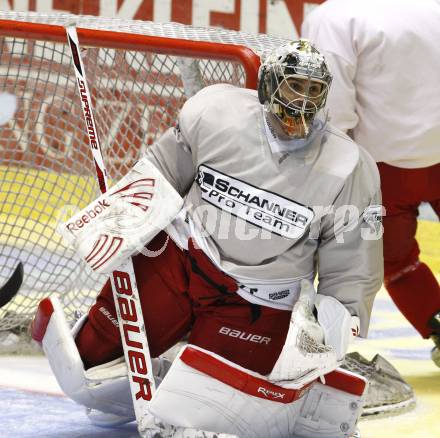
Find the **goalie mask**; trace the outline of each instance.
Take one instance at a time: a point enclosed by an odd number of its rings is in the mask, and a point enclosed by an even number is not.
[[[274,116],[286,136],[292,139],[304,138],[308,136],[317,112],[324,107],[332,78],[324,58],[306,39],[291,42],[276,49],[269,54],[260,67],[259,73],[258,94],[260,103],[264,105],[265,110]]]

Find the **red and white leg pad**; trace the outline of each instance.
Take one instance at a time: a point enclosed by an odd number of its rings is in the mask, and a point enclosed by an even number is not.
[[[241,438],[302,437],[315,437],[338,438],[350,436],[361,413],[362,397],[366,389],[366,380],[350,372],[339,369],[326,375],[326,385],[314,382],[301,389],[289,389],[269,382],[264,376],[241,367],[213,353],[192,345],[187,345],[181,351],[155,393],[149,406],[150,413],[159,420],[178,428],[192,428],[236,435]],[[41,302],[32,326],[32,337],[41,343],[58,382],[65,394],[78,403],[94,410],[134,419],[134,414],[125,365],[123,358],[89,369],[85,371],[73,338],[85,320],[80,321],[70,330],[59,302],[56,298],[48,298]]]
[[[358,375],[339,368],[325,376],[326,384],[316,383],[303,398],[300,413],[295,424],[294,436],[300,438],[337,438],[350,437],[354,433],[357,422],[361,414],[363,401],[363,397],[367,388],[367,380]]]
[[[180,352],[152,399],[148,409],[153,416],[166,423],[186,428],[193,428],[235,435],[241,438],[253,438],[288,437],[293,436],[295,422],[302,404],[301,399],[312,384],[302,389],[288,389],[271,383],[263,376],[239,366],[213,353],[192,345],[187,345]]]
[[[74,340],[75,336],[86,319],[80,320],[71,331],[67,322],[59,300],[55,296],[41,301],[31,328],[32,337],[41,344],[58,383],[65,394],[76,402],[88,408],[120,416],[135,419],[124,358],[122,357],[111,362],[85,370]]]

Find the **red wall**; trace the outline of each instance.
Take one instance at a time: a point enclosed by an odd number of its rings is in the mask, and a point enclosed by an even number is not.
[[[321,0],[176,0],[3,0],[8,2],[11,10],[50,12],[71,12],[77,14],[84,14],[108,16],[117,16],[121,18],[160,21],[175,21],[187,24],[195,24],[205,26],[221,26],[229,29],[274,33],[271,29],[276,29],[276,33],[287,37],[292,35],[292,30],[297,35],[304,15],[311,6],[324,2]]]

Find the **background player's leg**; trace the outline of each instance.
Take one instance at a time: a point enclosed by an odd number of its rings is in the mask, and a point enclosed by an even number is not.
[[[435,315],[433,315],[428,324],[433,331],[431,337],[435,344],[434,348],[432,350],[431,355],[432,359],[436,364],[436,365],[440,367],[440,309]],[[440,219],[440,198],[435,200],[430,202],[430,203],[438,218]],[[436,184],[440,185],[440,183]]]
[[[383,202],[386,209],[386,215],[384,219],[384,244],[385,286],[391,297],[402,313],[424,338],[431,336],[432,330],[429,326],[428,321],[440,308],[440,289],[437,281],[428,266],[419,261],[419,248],[415,237],[417,225],[418,205],[425,199],[423,194],[428,194],[436,189],[432,185],[431,168],[421,169],[402,169],[379,163],[382,184]]]

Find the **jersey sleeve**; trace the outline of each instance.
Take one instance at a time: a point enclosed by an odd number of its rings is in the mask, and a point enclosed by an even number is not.
[[[193,163],[192,155],[190,147],[186,143],[182,136],[178,125],[174,128],[170,128],[162,135],[160,139],[147,149],[146,155],[153,164],[159,169],[162,174],[181,196],[185,196],[189,189],[195,176],[195,167]]]
[[[217,84],[204,88],[187,100],[180,111],[176,127],[168,129],[160,139],[147,149],[147,156],[179,193],[182,197],[188,192],[195,178],[200,146],[212,133],[210,129],[212,123],[207,123],[207,113],[212,115],[214,122],[218,124],[218,120],[215,104],[224,92],[234,88],[227,84]]]
[[[359,317],[361,322],[360,335],[365,337],[368,331],[369,321],[374,298],[381,286],[383,278],[382,225],[380,220],[381,208],[381,199],[378,170],[373,160],[366,152],[362,151],[358,164],[346,180],[334,203],[333,212],[323,217],[321,221],[321,235],[317,253],[318,275],[319,282],[318,293],[334,297],[344,304],[351,314]]]
[[[174,128],[170,128],[151,146],[147,150],[146,154],[152,162],[162,173],[168,181],[178,192],[182,196],[186,195],[191,186],[196,174],[197,151],[199,142],[198,137],[200,129],[200,120],[203,107],[199,101],[200,99],[195,95],[186,102],[180,111],[177,124]]]

